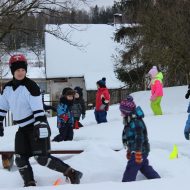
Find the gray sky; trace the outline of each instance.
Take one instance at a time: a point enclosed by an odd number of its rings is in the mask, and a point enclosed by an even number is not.
[[[106,7],[109,6],[113,6],[114,2],[114,0],[87,0],[88,6],[84,6],[84,4],[80,7],[84,8],[82,9],[89,10],[89,7],[95,7],[93,6],[98,5],[98,7],[102,7],[102,6]],[[120,0],[115,0],[118,1]]]
[[[114,4],[114,0],[87,0],[91,3],[89,4],[96,5],[97,4],[99,6],[112,6]]]
[[[100,7],[104,6],[105,7],[109,6],[113,6],[114,2],[114,0],[86,0],[86,1],[85,5],[83,2],[82,4],[82,0],[71,0],[71,5],[75,5],[73,6],[78,9],[82,9],[89,10],[90,7],[95,7],[93,6],[98,5]],[[55,0],[58,2],[64,2],[67,0]],[[115,1],[120,1],[118,0],[117,0]]]

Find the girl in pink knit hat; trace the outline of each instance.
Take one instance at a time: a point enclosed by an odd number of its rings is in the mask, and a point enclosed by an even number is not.
[[[151,78],[155,78],[155,77],[158,73],[157,67],[155,66],[154,66],[150,69],[149,73],[151,77]]]
[[[158,70],[156,66],[153,66],[148,73],[150,75],[151,79],[151,85],[150,83],[151,91],[151,99],[150,97],[151,104],[151,108],[155,116],[156,115],[162,115],[161,102],[163,95],[163,82],[162,84],[163,79],[163,75],[160,71],[159,73]]]

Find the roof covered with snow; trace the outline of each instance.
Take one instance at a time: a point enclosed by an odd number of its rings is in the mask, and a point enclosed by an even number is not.
[[[78,46],[73,46],[65,41],[61,40],[50,34],[46,33],[45,38],[45,43],[46,77],[49,78],[54,78],[77,77],[84,77],[86,85],[86,90],[96,89],[96,81],[100,80],[102,77],[106,77],[107,81],[107,88],[118,88],[124,85],[116,77],[114,73],[114,63],[113,56],[116,52],[115,48],[119,45],[115,43],[113,39],[114,37],[114,32],[116,31],[116,27],[110,25],[100,24],[93,24],[85,25],[87,24],[73,25],[65,24],[60,26],[60,30],[73,42],[78,44]],[[57,26],[51,25],[46,26],[53,28]]]

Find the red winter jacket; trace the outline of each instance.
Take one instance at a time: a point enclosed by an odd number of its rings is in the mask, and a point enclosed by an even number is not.
[[[98,88],[96,95],[96,111],[104,111],[105,109],[104,107],[102,110],[102,104],[103,106],[102,99],[103,98],[104,98],[106,102],[110,102],[110,96],[109,92],[107,88]],[[106,105],[106,111],[108,111],[109,105],[109,103],[107,107]]]

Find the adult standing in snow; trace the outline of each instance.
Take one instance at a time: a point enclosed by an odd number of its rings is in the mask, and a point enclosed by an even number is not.
[[[151,84],[150,82],[151,90],[151,99],[150,97],[151,104],[151,108],[155,116],[156,115],[162,115],[163,111],[162,113],[161,104],[160,106],[163,95],[163,75],[160,71],[159,73],[158,70],[156,66],[154,66],[150,69],[149,74],[151,77]]]
[[[102,78],[101,80],[97,81],[97,87],[98,89],[96,95],[96,99],[95,114],[95,118],[98,124],[100,123],[107,122],[107,112],[109,108],[110,96],[110,94],[108,88],[106,86],[106,78]]]
[[[20,54],[11,56],[9,63],[10,69],[13,76],[13,79],[5,85],[1,94],[0,99],[0,136],[4,136],[3,120],[8,110],[12,112],[14,121],[18,124],[19,128],[15,136],[15,153],[16,157],[15,162],[22,177],[24,181],[24,186],[36,186],[33,173],[32,168],[28,159],[33,156],[40,165],[45,166],[53,170],[60,172],[65,176],[66,176],[70,179],[71,183],[80,183],[80,178],[82,177],[82,173],[72,168],[68,165],[63,162],[59,159],[50,155],[50,129],[43,108],[42,95],[41,97],[40,89],[36,83],[30,79],[26,77],[27,69],[27,61],[24,55]]]
[[[137,108],[135,102],[133,101],[133,97],[129,95],[127,98],[121,101],[119,109],[120,109],[123,119],[124,127],[122,137],[123,145],[127,148],[126,157],[128,161],[123,177],[122,182],[126,182],[135,181],[138,171],[139,171],[143,174],[149,179],[151,179],[160,178],[159,174],[149,165],[148,155],[150,151],[150,148],[146,126],[143,120],[144,114],[142,110],[139,106]]]
[[[189,113],[188,118],[186,122],[185,128],[184,131],[185,138],[188,140],[190,140],[190,101],[189,103],[189,107],[188,105],[187,113]],[[185,96],[185,97],[187,100],[190,96],[190,83],[188,86],[188,90]]]

